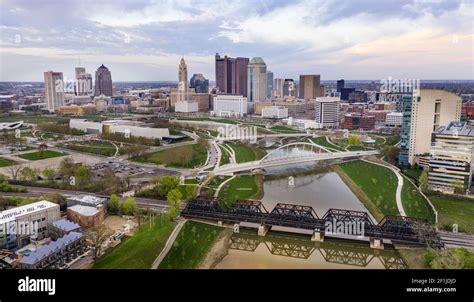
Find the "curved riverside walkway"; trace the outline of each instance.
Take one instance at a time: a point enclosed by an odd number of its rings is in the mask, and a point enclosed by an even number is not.
[[[185,223],[186,223],[187,219],[183,219],[181,218],[171,234],[166,243],[164,247],[158,256],[153,263],[151,268],[154,269],[158,269],[158,268],[160,264],[168,253],[181,230]]]
[[[374,164],[389,169],[394,172],[397,177],[398,181],[398,183],[396,191],[396,202],[398,210],[401,216],[407,216],[405,212],[403,207],[401,195],[403,184],[404,183],[403,178],[400,173],[397,169],[387,164],[387,165],[363,159],[362,160],[368,163]]]

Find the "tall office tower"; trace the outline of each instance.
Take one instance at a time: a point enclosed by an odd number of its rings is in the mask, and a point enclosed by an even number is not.
[[[306,99],[304,100],[314,99],[320,96],[320,75],[300,75],[299,84],[299,98]]]
[[[266,65],[262,58],[258,57],[253,57],[250,61],[248,65],[248,101],[251,102],[266,101],[267,97],[267,74]]]
[[[221,93],[228,94],[240,94],[247,97],[247,80],[248,76],[247,71],[249,60],[250,59],[241,57],[233,58],[226,56],[222,57],[216,52],[215,59],[215,66],[216,86]]]
[[[83,96],[90,95],[92,92],[92,78],[91,74],[87,73],[84,67],[76,67],[75,70],[75,80],[74,91],[76,96]]]
[[[296,97],[296,85],[293,79],[286,79],[284,80],[283,89],[283,97],[292,96],[292,97]]]
[[[454,193],[463,194],[471,188],[474,165],[474,127],[466,122],[451,122],[447,127],[439,127],[433,134],[433,143],[431,147],[429,166],[428,185],[430,189],[447,193]]]
[[[267,98],[271,98],[272,97],[273,85],[273,72],[269,71],[267,71]]]
[[[461,98],[453,93],[436,89],[420,89],[419,95],[405,95],[403,98],[403,119],[400,149],[399,162],[402,165],[412,165],[416,164],[419,156],[426,155],[430,152],[432,132],[436,131],[439,126],[446,126],[452,121],[459,121],[461,114]]]
[[[337,92],[341,92],[341,89],[344,88],[345,83],[344,79],[339,80],[337,81],[337,85],[336,88]]]
[[[64,99],[64,89],[63,72],[58,72],[49,71],[44,73],[45,91],[45,95],[47,99],[47,108],[50,112],[54,112],[60,109],[59,108],[65,104]]]
[[[249,58],[238,57],[233,61],[232,70],[233,68],[232,85],[232,93],[235,94],[242,95],[247,98],[248,91],[247,93],[248,79],[248,70]]]
[[[339,105],[340,99],[337,97],[317,97],[315,104],[315,121],[320,124],[322,128],[337,128],[339,123]]]
[[[209,80],[205,78],[202,74],[193,74],[193,75],[190,80],[190,88],[194,88],[196,93],[209,93]]]
[[[95,96],[103,95],[108,96],[113,96],[112,80],[111,73],[107,67],[106,67],[102,64],[97,70],[95,74]]]
[[[185,62],[184,58],[181,58],[180,63],[178,69],[178,97],[178,101],[183,101],[187,99],[188,93],[187,66]]]
[[[280,79],[276,78],[275,80],[274,78],[274,91],[273,96],[279,98],[283,96],[283,91],[284,79]]]

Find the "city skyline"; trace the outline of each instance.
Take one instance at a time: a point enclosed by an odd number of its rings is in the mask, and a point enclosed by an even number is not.
[[[474,79],[472,17],[473,4],[469,1],[399,1],[383,3],[376,1],[297,1],[293,2],[273,1],[243,1],[239,3],[224,3],[219,1],[181,2],[161,1],[133,1],[104,2],[80,1],[38,3],[34,1],[3,1],[0,22],[2,34],[0,51],[1,81],[42,81],[43,72],[51,70],[64,73],[65,80],[74,78],[74,68],[79,66],[95,71],[102,63],[114,72],[114,81],[174,81],[177,63],[184,55],[190,74],[201,73],[211,81],[215,81],[215,52],[232,57],[262,57],[276,78],[298,78],[302,74],[320,74],[322,81],[343,78],[350,80],[375,80],[389,77],[427,79]]]

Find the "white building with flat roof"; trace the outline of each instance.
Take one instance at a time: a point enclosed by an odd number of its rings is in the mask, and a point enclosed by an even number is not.
[[[385,124],[388,126],[394,127],[401,126],[403,122],[403,113],[401,112],[391,112],[386,115],[386,120]]]
[[[31,238],[39,239],[40,240],[48,236],[48,225],[60,218],[60,212],[59,205],[45,200],[17,207],[0,212],[0,248],[15,248],[23,246],[29,243]]]
[[[217,116],[243,116],[248,114],[252,112],[251,108],[253,108],[253,103],[247,101],[247,98],[240,95],[218,95],[214,97],[214,108],[213,113]]]
[[[288,118],[288,109],[287,107],[279,106],[266,106],[262,108],[262,118],[275,118],[277,119]]]
[[[90,121],[83,119],[70,119],[69,125],[71,129],[72,128],[80,130],[87,133],[119,133],[136,137],[142,137],[154,139],[161,139],[170,135],[168,128],[154,128],[142,126],[141,124],[133,121],[123,120],[111,120],[100,122],[96,122]]]
[[[337,128],[339,125],[339,105],[340,99],[337,97],[317,97],[315,104],[315,119],[316,123],[320,124],[319,128]]]
[[[181,112],[185,113],[198,112],[198,102],[190,101],[185,101],[179,101],[175,103],[175,112]]]

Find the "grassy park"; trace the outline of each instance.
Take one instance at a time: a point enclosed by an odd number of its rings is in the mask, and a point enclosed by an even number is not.
[[[404,178],[404,183],[402,189],[401,195],[402,199],[402,204],[407,216],[415,217],[425,219],[434,225],[435,221],[435,215],[431,207],[426,200],[421,194],[417,188],[411,182]]]
[[[83,142],[76,142],[68,144],[66,148],[73,150],[95,154],[105,156],[111,156],[115,155],[116,151],[116,147],[109,142],[101,141],[85,141]],[[119,154],[123,153],[123,148],[119,148]]]
[[[343,148],[331,143],[327,141],[326,136],[322,136],[315,138],[311,138],[311,141],[321,146],[328,148],[329,150],[337,152],[340,151],[342,152],[345,151]]]
[[[247,175],[241,175],[243,176],[238,176],[224,185],[221,189],[219,193],[219,198],[228,206],[234,202],[238,200],[251,199],[257,199],[261,197],[263,189],[261,176]]]
[[[246,162],[253,161],[257,160],[261,158],[265,155],[265,151],[260,149],[256,147],[251,146],[242,144],[229,144],[230,147],[235,151],[235,155],[237,163],[241,163]]]
[[[164,247],[168,239],[176,224],[175,222],[171,220],[164,213],[162,216],[158,217],[153,225],[145,224],[140,227],[132,237],[128,237],[115,247],[108,251],[96,261],[92,268],[95,269],[149,269]]]
[[[146,154],[132,158],[133,161],[145,163],[152,163],[160,165],[163,164],[167,166],[176,167],[192,168],[203,165],[207,158],[207,149],[200,144],[194,144],[192,145],[186,145],[164,150]]]
[[[474,233],[474,199],[470,199],[465,197],[458,197],[433,193],[427,196],[428,197],[438,212],[438,224],[441,229],[452,231],[453,227],[453,224],[457,224],[460,232]]]
[[[17,162],[13,160],[1,157],[0,158],[0,167],[5,167],[17,164]]]
[[[335,170],[354,193],[378,221],[386,215],[400,215],[396,203],[396,190],[398,181],[396,176],[392,171],[387,168],[365,162],[365,161],[356,160],[335,166]]]
[[[181,230],[168,253],[160,264],[158,268],[171,269],[189,269],[196,268],[205,256],[223,230],[223,228],[207,224],[191,221],[187,221]]]
[[[29,160],[40,160],[57,157],[64,156],[68,154],[66,153],[50,150],[45,150],[43,151],[39,151],[28,153],[27,153],[16,155],[18,157]]]

